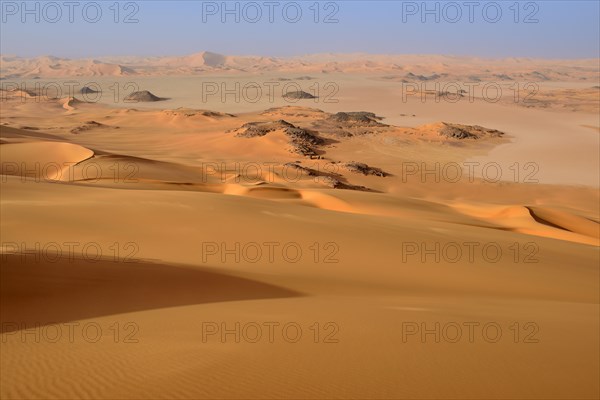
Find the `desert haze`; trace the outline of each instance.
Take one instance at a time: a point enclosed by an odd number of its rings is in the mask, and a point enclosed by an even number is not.
[[[1,241],[1,399],[221,398],[532,399],[598,399],[600,369],[600,194],[600,89],[598,59],[564,60],[413,55],[319,54],[300,57],[227,56],[205,51],[187,56],[77,58],[0,56]]]

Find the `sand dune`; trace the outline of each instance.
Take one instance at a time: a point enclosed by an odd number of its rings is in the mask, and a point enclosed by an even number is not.
[[[178,86],[145,81],[154,93],[174,95],[172,101],[146,105],[81,103],[68,98],[27,101],[10,92],[0,114],[1,207],[0,287],[1,351],[0,397],[13,398],[466,398],[599,398],[599,217],[595,143],[595,115],[583,112],[561,114],[540,109],[502,105],[403,102],[391,86],[397,78],[428,82],[435,75],[449,74],[446,57],[432,57],[427,67],[416,68],[421,56],[373,57],[375,71],[404,60],[393,76],[348,77],[339,104],[309,103],[304,106],[264,102],[236,107],[177,103]],[[120,73],[163,74],[189,62],[188,72],[244,68],[253,63],[267,71],[293,69],[297,60],[241,58],[205,53],[188,57],[158,59],[137,71],[129,58]],[[505,150],[507,154],[526,153],[539,167],[539,182],[523,181],[531,172],[519,164],[517,180],[507,166],[501,180],[466,174],[465,162]],[[65,74],[80,74],[90,67],[99,73],[119,73],[113,67],[49,58],[32,61],[3,57],[2,72],[39,71],[37,64],[64,65]],[[502,60],[488,72],[481,72],[490,61],[455,58],[453,67],[472,62],[461,74],[533,74],[535,61]],[[350,56],[321,55],[307,58],[307,66],[284,76],[292,79],[316,68],[363,71],[365,66]],[[474,341],[465,328],[458,342],[406,334],[405,324],[429,329],[477,323]],[[556,72],[578,70],[573,79],[591,74],[592,62],[556,63]],[[271,342],[266,327],[258,341],[247,340],[250,330],[269,324],[277,331]],[[303,333],[296,343],[281,333],[286,323],[299,325]],[[488,341],[481,331],[489,323],[503,330],[497,341]],[[540,61],[535,70],[552,82],[551,62]],[[301,250],[297,259],[282,250],[286,244]],[[586,184],[563,184],[563,173]],[[447,175],[448,166],[457,167],[462,176]],[[206,336],[206,324],[220,332]],[[223,340],[221,327],[231,330]],[[265,244],[275,244],[273,254]]]
[[[600,223],[581,217],[568,212],[559,212],[543,207],[511,206],[507,207],[489,206],[478,207],[470,205],[461,205],[463,212],[489,221],[504,229],[509,229],[514,231],[538,236],[547,237],[599,246],[600,242]]]
[[[19,321],[39,321],[40,302],[58,306],[77,297],[77,306],[60,307],[66,319],[106,315],[98,318],[76,320],[82,326],[94,322],[107,331],[112,324],[137,323],[139,344],[115,343],[111,331],[99,342],[91,343],[78,339],[73,345],[63,336],[59,343],[20,341],[20,334],[4,333],[2,362],[17,365],[1,375],[7,396],[39,397],[36,391],[42,386],[59,395],[105,398],[117,396],[134,397],[136,392],[126,384],[149,374],[157,377],[141,394],[151,398],[177,382],[182,397],[246,396],[293,397],[298,393],[313,399],[339,392],[363,396],[374,393],[392,398],[400,374],[418,382],[405,386],[417,393],[425,382],[420,376],[435,363],[450,365],[461,359],[462,369],[446,369],[427,393],[440,397],[454,392],[453,383],[465,374],[482,378],[470,387],[475,398],[495,389],[512,398],[533,385],[544,395],[593,397],[598,366],[589,355],[595,348],[598,270],[594,265],[598,247],[544,238],[467,224],[469,219],[457,215],[456,223],[438,221],[448,214],[444,206],[424,201],[396,200],[406,214],[395,217],[370,216],[358,212],[354,198],[374,196],[368,193],[336,191],[332,199],[312,199],[321,205],[334,205],[333,198],[350,206],[352,213],[294,205],[295,199],[257,198],[179,191],[154,191],[93,188],[56,184],[23,185],[11,176],[3,188],[3,233],[16,242],[73,241],[71,229],[54,230],[43,227],[77,224],[78,218],[66,220],[61,215],[82,216],[96,229],[78,233],[77,242],[96,242],[106,249],[109,243],[136,240],[139,259],[161,259],[208,268],[205,272],[193,270],[176,272],[171,266],[102,263],[98,265],[55,263],[39,278],[39,283],[59,272],[62,279],[55,284],[59,295],[50,302],[44,294],[30,297],[29,315],[11,294],[1,304]],[[222,263],[217,256],[204,265],[198,248],[203,241],[296,241],[307,247],[311,242],[325,243],[333,239],[339,247],[338,264],[314,263],[310,257],[296,264],[233,262]],[[340,327],[339,344],[314,344],[310,336],[293,345],[284,341],[252,343],[220,342],[217,336],[202,344],[202,322],[261,323],[271,321],[298,322],[306,331],[312,323],[333,321]],[[506,252],[514,241],[538,244],[537,263],[514,263],[512,252],[495,264],[444,261],[422,264],[416,256],[403,263],[399,246],[403,242],[483,241],[499,243]],[[453,322],[492,321],[501,325],[506,334],[498,344],[440,344],[435,354],[423,352],[427,345],[401,343],[402,321]],[[13,363],[22,351],[35,351],[41,366],[36,376],[56,377],[67,372],[76,378],[84,362],[56,352],[73,346],[89,354],[98,365],[114,365],[83,391],[60,379],[53,383],[35,378],[32,371]],[[515,344],[508,328],[514,321],[535,321],[539,329],[537,344]],[[45,265],[18,264],[16,255],[11,263],[2,264],[3,281],[12,285]],[[318,363],[335,372],[322,381],[281,370],[292,368],[300,362]],[[40,214],[25,227],[14,223],[31,214],[30,199],[42,188],[53,212]],[[249,382],[223,387],[219,382],[254,371],[253,365],[262,371]],[[500,361],[481,371],[481,363],[464,356],[474,351]],[[242,282],[219,276],[224,271],[259,283]],[[398,358],[411,359],[410,368],[380,367],[396,365]],[[176,240],[166,241],[161,227],[167,224]],[[82,292],[61,289],[73,278]],[[223,215],[239,224],[235,231],[223,224]],[[319,390],[313,392],[305,379],[320,381]],[[368,357],[356,357],[355,348],[361,343]],[[564,375],[564,362],[572,366],[577,375]],[[504,378],[488,382],[482,376],[492,373]],[[545,368],[531,370],[532,363],[544,362]],[[348,373],[361,384],[348,386]],[[289,393],[283,388],[292,380],[296,388]],[[116,196],[120,199],[118,208],[108,200]],[[149,228],[141,236],[137,227],[143,224]],[[290,297],[287,291],[303,293],[302,297]],[[171,351],[160,351],[166,339]],[[94,299],[110,297],[111,301],[98,303]],[[263,284],[286,288],[268,290]],[[273,294],[273,299],[251,300]],[[197,361],[208,357],[210,366]],[[173,355],[194,354],[191,358]],[[110,363],[118,358],[126,363]],[[104,379],[114,382],[104,386]]]
[[[29,177],[36,181],[41,180],[60,180],[69,175],[68,170],[75,165],[93,156],[93,151],[78,145],[64,142],[30,142],[28,143],[19,143],[3,144],[0,148],[0,153],[2,161],[2,173],[5,175],[16,175],[24,178]]]
[[[169,266],[132,259],[125,264],[110,258],[93,262],[86,259],[66,259],[59,262],[48,261],[56,256],[59,260],[61,255],[50,255],[41,262],[33,255],[3,254],[2,281],[2,332],[31,328],[37,324],[46,325],[139,311],[216,302],[298,296],[292,291],[254,281],[212,271]],[[11,321],[20,321],[19,326],[10,325]]]
[[[541,207],[528,207],[531,215],[537,222],[572,232],[595,238],[596,240],[600,239],[600,226],[599,222],[565,212]]]
[[[290,58],[223,55],[211,52],[202,52],[180,57],[113,57],[102,59],[70,59],[51,57],[25,58],[1,55],[2,63],[1,78],[18,78],[51,77],[142,76],[187,75],[207,72],[222,73],[238,73],[291,72],[296,75],[303,73],[345,73],[378,74],[387,81],[423,82],[443,79],[473,82],[486,81],[507,82],[519,80],[533,82],[567,81],[576,82],[585,79],[593,83],[597,76],[597,61],[593,59],[569,60],[554,60],[522,58],[488,59],[483,58],[427,55],[325,54],[317,54]]]

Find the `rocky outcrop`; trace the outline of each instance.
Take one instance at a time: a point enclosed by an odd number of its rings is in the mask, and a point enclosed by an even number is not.
[[[155,96],[155,95],[148,91],[137,91],[139,92],[134,92],[125,97],[124,100],[128,102],[154,102],[168,100],[167,98],[163,98]]]
[[[252,122],[244,124],[241,128],[235,130],[237,137],[253,138],[263,136],[271,132],[280,130],[290,139],[289,144],[291,152],[305,156],[316,156],[318,153],[314,147],[322,145],[326,142],[321,138],[310,131],[296,126],[284,120],[278,120],[271,122]]]
[[[348,163],[340,163],[341,167],[349,171],[354,173],[358,173],[362,174],[366,176],[371,175],[381,177],[385,177],[390,175],[379,168],[373,167],[363,163],[353,161]]]
[[[317,98],[317,97],[309,93],[302,91],[290,91],[292,92],[285,93],[282,97],[286,99],[292,100],[307,99],[313,99]]]
[[[369,112],[339,112],[332,115],[327,119],[333,122],[340,123],[347,126],[362,126],[360,127],[369,126],[388,126],[379,122],[382,118],[377,116],[373,113]]]
[[[475,139],[488,138],[501,137],[505,134],[499,130],[485,128],[477,125],[470,126],[470,125],[453,124],[443,122],[438,132],[439,136],[450,138],[463,140],[464,139]]]
[[[87,121],[85,124],[75,128],[71,130],[71,133],[75,134],[79,134],[83,132],[89,131],[95,129],[119,129],[119,127],[110,126],[91,120],[93,121]]]
[[[98,91],[87,86],[84,86],[80,91],[81,94],[94,94],[99,93],[102,91]]]

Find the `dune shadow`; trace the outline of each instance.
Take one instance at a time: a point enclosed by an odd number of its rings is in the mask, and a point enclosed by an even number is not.
[[[4,138],[8,138],[15,139],[13,138],[24,139],[32,139],[37,140],[41,139],[53,141],[65,141],[64,139],[58,136],[49,134],[43,132],[39,132],[39,128],[33,127],[27,127],[17,128],[1,125],[0,126],[0,137]]]
[[[232,301],[294,297],[303,295],[282,287],[201,268],[176,266],[142,261],[127,262],[104,259],[95,262],[83,259],[70,259],[66,256],[53,263],[52,255],[32,254],[2,254],[0,270],[0,320],[2,333],[32,327],[124,313],[180,306]]]
[[[540,217],[531,207],[525,207],[528,211],[531,217],[538,223],[554,228],[570,232],[572,232],[572,231],[562,226],[550,221]]]

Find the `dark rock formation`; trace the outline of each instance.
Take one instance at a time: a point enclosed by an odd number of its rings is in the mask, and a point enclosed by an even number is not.
[[[360,191],[373,191],[367,187],[354,185],[344,183],[338,179],[331,176],[323,176],[318,178],[319,182],[320,182],[326,186],[335,189],[357,190]]]
[[[148,91],[137,91],[139,92],[134,92],[125,97],[124,101],[131,102],[152,102],[168,100],[167,98],[161,98],[156,96],[150,92]]]
[[[76,134],[77,134],[94,129],[119,129],[119,127],[115,127],[106,125],[92,120],[93,121],[88,121],[83,125],[75,128],[71,130],[71,133]]]
[[[284,120],[269,122],[252,122],[244,124],[242,127],[236,130],[236,137],[243,137],[250,138],[263,136],[270,132],[281,130],[289,137],[290,141],[289,143],[291,152],[305,156],[316,156],[318,152],[312,147],[323,145],[325,141],[310,131],[296,126]]]
[[[341,166],[351,172],[358,173],[362,174],[366,176],[371,175],[375,176],[384,177],[389,176],[389,174],[380,169],[375,167],[371,167],[367,164],[353,161],[348,163],[342,163]]]
[[[338,112],[327,119],[332,122],[341,123],[348,126],[388,126],[379,122],[382,118],[377,116],[373,113],[369,112]]]
[[[494,129],[488,129],[480,126],[474,125],[473,126],[447,123],[442,123],[442,127],[438,133],[441,136],[456,139],[478,139],[486,137],[502,137],[504,133]]]
[[[85,94],[94,94],[99,93],[102,91],[97,91],[87,86],[84,86],[80,91],[80,93]]]
[[[292,100],[307,99],[313,99],[317,98],[317,97],[309,93],[302,91],[293,91],[283,94],[283,98]]]

